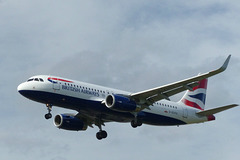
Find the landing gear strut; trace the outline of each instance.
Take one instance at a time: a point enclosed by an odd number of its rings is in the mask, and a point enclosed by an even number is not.
[[[49,119],[52,118],[52,114],[51,113],[52,109],[52,105],[50,104],[46,104],[47,110],[48,108],[48,112],[49,113],[45,114],[45,119]]]

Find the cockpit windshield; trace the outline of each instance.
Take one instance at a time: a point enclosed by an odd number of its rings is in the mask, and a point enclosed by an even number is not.
[[[40,82],[38,81],[43,82],[45,81],[41,78],[31,78],[26,81],[28,82],[33,81],[37,81]]]

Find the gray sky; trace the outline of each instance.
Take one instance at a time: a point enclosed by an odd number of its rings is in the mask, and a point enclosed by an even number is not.
[[[20,0],[0,0],[0,71],[1,75],[0,88],[1,115],[0,136],[0,151],[1,159],[12,160],[16,159],[33,160],[59,160],[86,159],[90,160],[101,159],[111,160],[134,159],[142,160],[147,159],[216,159],[220,160],[233,159],[239,159],[240,132],[239,121],[240,108],[236,108],[218,114],[216,121],[207,123],[176,127],[160,127],[144,125],[136,129],[131,128],[130,124],[108,123],[104,129],[108,131],[108,138],[99,142],[95,136],[99,128],[89,129],[85,132],[73,132],[61,130],[54,127],[52,120],[46,121],[43,116],[47,111],[44,105],[25,99],[17,93],[16,87],[31,76],[41,74],[50,74],[134,92],[162,85],[193,76],[201,72],[206,72],[221,66],[228,54],[233,54],[228,68],[225,72],[210,79],[206,104],[206,109],[239,102],[240,38],[240,1],[201,0],[197,1],[160,1],[154,0],[110,1],[96,0],[88,1],[72,0],[68,1],[60,0]],[[54,116],[59,113],[75,112],[54,107],[53,112]],[[184,93],[171,97],[176,102]]]

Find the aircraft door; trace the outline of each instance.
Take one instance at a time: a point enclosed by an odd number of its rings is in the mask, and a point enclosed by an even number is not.
[[[183,107],[183,118],[188,118],[188,109],[185,107]]]
[[[53,84],[53,89],[56,90],[60,90],[60,85],[58,81],[55,81]]]

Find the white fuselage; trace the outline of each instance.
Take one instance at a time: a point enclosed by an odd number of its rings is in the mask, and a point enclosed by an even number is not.
[[[122,122],[130,122],[134,117],[134,113],[127,113],[114,111],[106,107],[104,103],[103,103],[108,95],[112,94],[129,95],[131,93],[115,89],[100,86],[77,81],[67,79],[58,77],[54,77],[43,75],[36,76],[32,77],[27,81],[23,83],[18,86],[18,91],[24,96],[35,101],[47,104],[50,103],[55,106],[72,109],[77,111],[87,116],[96,117],[100,115],[103,117],[102,119],[107,122],[113,121]],[[138,116],[142,117],[143,123],[154,125],[178,125],[196,123],[204,122],[210,120],[205,116],[199,116],[195,113],[199,111],[198,109],[186,106],[181,103],[177,102],[173,102],[166,100],[162,100],[157,102],[145,109],[139,112]]]

